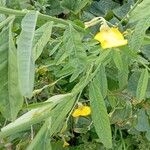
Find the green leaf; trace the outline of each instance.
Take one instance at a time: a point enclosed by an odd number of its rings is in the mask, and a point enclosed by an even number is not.
[[[120,96],[117,100],[117,103],[122,100],[123,102],[121,102],[121,107],[118,103],[117,106],[118,107],[114,108],[114,110],[110,113],[111,115],[111,124],[118,124],[122,123],[122,124],[126,122],[131,116],[132,118],[132,105],[130,101],[124,101],[125,100],[120,98]],[[112,100],[111,98],[110,102]]]
[[[73,81],[83,72],[84,68],[81,68],[79,67],[74,70],[72,75],[69,81],[72,82]]]
[[[119,6],[118,3],[115,2],[111,0],[101,0],[97,1],[93,1],[93,2],[90,7],[89,12],[90,12],[96,16],[103,16],[107,15],[107,13],[111,11],[118,6]]]
[[[113,59],[118,70],[119,69],[121,72],[123,69],[123,63],[121,53],[120,51],[116,49],[116,50],[113,51]]]
[[[64,33],[63,38],[63,42],[64,46],[59,50],[58,55],[57,55],[59,59],[57,61],[57,65],[61,63],[67,58],[69,58],[69,62],[65,65],[59,73],[62,74],[62,72],[68,68],[73,68],[70,70],[68,70],[66,71],[70,73],[70,71],[73,73],[70,80],[71,82],[75,80],[84,70],[86,68],[87,60],[86,50],[85,47],[82,42],[82,35],[73,28],[71,24],[69,26]],[[73,71],[72,70],[73,69]]]
[[[150,49],[150,44],[146,45],[145,45],[141,47],[141,51],[144,55],[146,59],[147,58],[150,62],[150,52],[149,47]]]
[[[55,45],[54,46],[52,45],[53,46],[51,50],[50,48],[50,50],[49,56],[51,56],[57,51],[60,46],[62,42],[63,41],[57,41],[59,42]]]
[[[131,8],[131,6],[135,3],[133,2],[135,1],[131,0],[121,6],[114,9],[113,11],[115,15],[116,16],[118,16],[116,17],[122,19],[128,12]]]
[[[92,119],[97,133],[99,138],[100,138],[100,140],[104,145],[105,147],[110,148],[112,147],[112,138],[110,125],[109,118],[107,112],[107,111],[103,97],[100,91],[100,89],[97,84],[96,80],[95,80],[90,84],[89,91],[89,95],[91,104],[92,114]]]
[[[148,131],[150,128],[149,119],[148,121],[148,116],[146,114],[144,109],[140,109],[138,113],[137,112],[138,118],[137,123],[135,127],[135,128],[140,131]]]
[[[129,93],[134,97],[136,97],[136,92],[138,83],[141,73],[140,71],[136,71],[133,73],[132,74],[129,79],[128,84],[128,89],[127,87],[128,93]],[[150,78],[149,80],[146,93],[146,98],[150,98]]]
[[[136,98],[137,98],[139,102],[143,100],[144,99],[145,99],[147,87],[148,84],[149,74],[147,69],[143,69],[140,76],[137,87],[136,94]]]
[[[129,47],[134,50],[139,51],[142,44],[144,40],[145,34],[145,33],[147,29],[150,25],[150,17],[146,18],[145,18],[139,21],[136,25],[133,33],[129,39],[128,42],[129,40]]]
[[[128,75],[129,71],[128,66],[129,62],[127,61],[129,61],[128,56],[127,58],[125,54],[124,56],[122,52],[117,49],[113,52],[113,59],[118,70],[118,74],[119,88],[121,89],[127,86],[128,82]]]
[[[76,99],[73,97],[67,97],[69,98],[65,101],[61,101],[63,102],[61,103],[54,108],[52,114],[51,113],[52,118],[52,122],[50,136],[52,136],[54,134],[58,133],[61,129],[62,128],[67,115],[72,108],[74,103]],[[61,111],[61,115],[60,113]]]
[[[38,60],[38,58],[41,54],[45,46],[48,42],[50,40],[51,34],[53,23],[54,22],[47,22],[47,23],[42,26],[43,27],[38,28],[35,32],[35,34],[33,42],[33,53],[35,61],[37,58]]]
[[[141,20],[142,19],[144,19],[150,16],[150,10],[149,12],[150,8],[150,1],[148,0],[144,0],[139,4],[137,5],[135,9],[131,12],[130,17],[130,21],[129,19],[130,23]]]
[[[87,3],[89,3],[89,0],[70,0],[72,1],[68,0],[63,0],[61,4],[62,6],[63,7],[71,11],[75,14],[78,14],[81,10],[82,9],[86,6]]]
[[[18,73],[17,66],[17,52],[14,44],[11,30],[12,28],[12,20],[9,24],[9,27],[8,27],[0,33],[0,56],[0,100],[0,110],[4,117],[9,120],[14,120],[17,116],[17,114],[21,108],[23,103],[23,98],[20,93],[18,83],[18,78],[17,71]]]
[[[100,90],[103,97],[104,99],[106,97],[108,88],[107,83],[107,79],[105,69],[106,68],[102,65],[101,64],[99,71],[96,75],[95,80],[98,86],[99,88],[100,86]]]
[[[27,129],[32,125],[38,123],[51,116],[52,110],[52,108],[56,106],[57,105],[61,104],[63,101],[67,101],[71,99],[72,95],[70,94],[63,94],[59,95],[56,95],[50,98],[46,101],[44,102],[51,102],[45,106],[40,106],[39,108],[33,109],[30,111],[24,114],[18,118],[13,122],[2,128],[0,134],[0,138],[3,137],[3,138],[16,133],[22,131],[23,131]],[[60,111],[59,112],[60,114]]]
[[[76,62],[77,60],[77,65],[81,65],[85,64],[85,63],[87,59],[86,52],[84,48],[84,46],[81,41],[82,41],[82,35],[74,29],[72,25],[70,24],[68,29],[64,32],[63,41],[64,45],[64,49],[66,50],[70,57],[69,59],[71,59],[69,60],[75,59]]]
[[[34,139],[33,139],[31,143],[27,148],[26,150],[39,150],[43,149],[46,150],[48,150],[46,149],[51,150],[50,139],[49,140],[49,135],[51,128],[51,118],[48,118],[45,122],[41,128],[38,132]]]
[[[32,52],[33,42],[33,40],[35,32],[36,23],[38,15],[38,12],[30,11],[32,12],[27,13],[25,17],[23,19],[21,23],[22,30],[19,37],[17,45],[18,45],[18,51],[17,49],[18,55],[18,67],[19,83],[20,89],[23,96],[27,97],[31,97],[32,95],[33,88],[34,82],[34,68],[35,64]]]
[[[48,15],[52,16],[56,16],[62,13],[63,13],[64,10],[63,9],[61,6],[61,2],[62,1],[58,0],[53,1],[55,0],[49,0],[48,3],[49,3],[48,6],[49,10],[48,8],[47,11]],[[49,4],[50,4],[50,5],[49,6]]]

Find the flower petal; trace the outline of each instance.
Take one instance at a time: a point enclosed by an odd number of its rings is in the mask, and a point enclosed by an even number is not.
[[[117,29],[119,28],[111,28],[107,27],[106,29],[103,28],[102,30],[95,35],[94,39],[98,40],[100,42],[103,49],[109,48],[122,46],[127,44],[128,42],[125,38],[124,40],[123,34]]]
[[[88,106],[82,106],[84,105],[80,106],[76,109],[74,111],[72,114],[73,117],[86,116],[90,115],[91,113],[91,108]]]
[[[72,114],[73,117],[78,117],[82,114],[81,113],[80,109],[75,109],[73,113]]]
[[[85,106],[82,108],[81,115],[82,116],[87,116],[91,114],[91,108],[89,106]]]

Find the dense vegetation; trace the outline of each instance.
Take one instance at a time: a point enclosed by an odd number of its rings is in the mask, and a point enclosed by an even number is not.
[[[120,150],[150,150],[150,29],[150,0],[0,0],[0,129],[0,149],[5,150],[64,150],[101,150],[105,149]]]

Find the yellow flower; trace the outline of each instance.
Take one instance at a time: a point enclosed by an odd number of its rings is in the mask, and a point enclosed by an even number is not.
[[[90,115],[91,113],[91,108],[89,106],[85,106],[81,105],[82,106],[78,106],[78,108],[74,110],[74,112],[72,114],[73,117],[86,116]]]
[[[118,29],[118,28],[113,27],[111,28],[105,25],[104,27],[103,24],[100,30],[100,32],[99,32],[95,35],[94,39],[98,40],[100,42],[103,49],[109,48],[122,46],[127,44],[128,43],[126,39],[124,39],[123,35]]]
[[[66,147],[70,145],[65,139],[64,142],[63,147]]]

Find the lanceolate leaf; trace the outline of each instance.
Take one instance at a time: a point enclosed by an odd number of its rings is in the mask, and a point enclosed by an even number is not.
[[[23,98],[20,93],[18,84],[17,65],[17,52],[14,44],[11,30],[12,24],[10,21],[9,28],[8,27],[0,33],[0,110],[4,117],[9,120],[14,120],[16,117],[18,112],[21,108],[23,103]]]
[[[26,150],[32,150],[30,149],[35,150],[40,150],[42,149],[46,150],[48,150],[46,149],[51,150],[50,140],[49,135],[51,128],[51,118],[48,118],[43,125],[35,137],[31,143],[27,148]]]
[[[73,75],[72,76],[70,80],[71,81],[75,80],[84,70],[86,66],[87,60],[87,58],[86,51],[82,42],[80,41],[82,41],[82,37],[79,32],[76,31],[72,26],[73,25],[69,25],[69,28],[64,32],[63,41],[64,47],[64,51],[65,51],[62,56],[64,56],[63,58],[69,57],[69,63],[74,69]],[[78,71],[79,70],[81,71]]]
[[[97,84],[97,82],[93,81],[90,85],[89,91],[89,95],[91,104],[92,113],[92,117],[95,128],[99,138],[100,138],[100,140],[104,145],[105,147],[110,148],[112,147],[112,140],[110,124],[108,116],[106,107],[104,101],[103,97]]]
[[[146,18],[150,16],[150,10],[149,12],[150,8],[150,1],[148,0],[144,0],[139,4],[137,5],[135,9],[131,12],[130,18],[130,22],[133,22],[138,21],[142,19]]]
[[[107,79],[105,69],[106,68],[102,65],[101,64],[99,71],[96,76],[95,79],[95,80],[97,84],[100,88],[101,93],[104,99],[106,97],[107,93],[108,86],[107,85]]]
[[[53,22],[49,22],[45,24],[41,27],[35,31],[35,34],[33,44],[33,51],[34,59],[36,60],[41,54],[43,50],[43,49],[50,39],[51,35],[52,28],[53,24]]]
[[[52,110],[50,115],[51,117],[50,119],[49,117],[41,128],[32,142],[29,146],[27,150],[33,149],[40,150],[45,148],[50,149],[50,141],[49,136],[51,136],[56,133],[59,132],[69,111],[71,110],[75,100],[75,98],[73,98],[68,95],[68,98],[66,95],[64,100]],[[60,113],[61,111],[61,115]]]
[[[149,76],[148,71],[149,70],[145,69],[143,70],[142,70],[138,83],[136,93],[136,98],[140,101],[144,99],[146,95],[146,93],[148,82]]]
[[[52,136],[54,134],[59,132],[65,120],[66,116],[72,108],[74,103],[76,99],[72,97],[69,97],[65,100],[67,101],[62,101],[62,103],[61,103],[57,106],[56,107],[53,111],[51,115],[52,117],[52,123],[50,135]],[[61,111],[61,115],[60,113]]]
[[[84,46],[81,41],[82,41],[82,37],[79,32],[78,32],[73,28],[71,24],[70,24],[68,29],[65,31],[64,35],[63,40],[65,47],[65,49],[70,56],[69,55],[70,60],[74,59],[78,64],[78,65],[82,65],[87,61],[86,52],[84,48]]]
[[[116,49],[113,54],[113,59],[117,69],[118,69],[118,76],[119,86],[121,89],[125,87],[127,85],[128,79],[128,71],[129,73],[128,66],[128,62],[129,64],[128,59],[128,57],[127,57],[121,53],[122,52],[117,50],[119,49]]]
[[[64,8],[66,8],[76,14],[80,12],[82,8],[84,8],[85,7],[88,2],[89,4],[89,0],[70,0],[72,1],[68,0],[63,0],[62,3],[61,3]]]
[[[147,117],[146,113],[144,109],[140,109],[137,114],[137,123],[135,127],[137,130],[142,131],[148,131],[150,128],[148,116]]]
[[[136,24],[133,34],[132,34],[130,39],[129,40],[128,39],[129,43],[130,48],[137,51],[141,49],[140,48],[144,40],[145,33],[146,29],[150,26],[150,17],[146,17],[148,18],[145,18],[141,20]]]
[[[118,70],[122,71],[123,69],[123,64],[122,57],[120,51],[116,49],[116,50],[113,51],[113,59],[116,66]]]
[[[18,118],[13,122],[9,124],[3,128],[1,130],[0,134],[0,138],[10,136],[8,135],[14,134],[18,132],[23,131],[27,129],[32,125],[40,122],[47,118],[56,113],[56,112],[52,111],[53,110],[51,109],[57,105],[59,105],[55,108],[59,108],[60,105],[61,107],[62,105],[61,109],[62,108],[61,111],[63,106],[65,110],[65,106],[67,108],[62,114],[66,111],[68,113],[67,109],[72,109],[70,108],[72,107],[67,107],[69,105],[66,104],[69,103],[72,101],[68,101],[72,98],[72,95],[70,94],[63,94],[59,95],[56,95],[50,98],[46,101],[48,104],[43,106],[39,106],[39,108],[32,109],[32,110],[24,114]],[[60,113],[60,108],[59,110],[57,113],[59,113],[57,117],[64,117],[63,116],[63,115],[61,116]],[[64,103],[65,105],[62,106]],[[59,126],[59,124],[56,125]]]
[[[34,83],[34,64],[35,64],[32,52],[33,42],[33,40],[35,32],[36,23],[38,15],[38,12],[30,11],[32,12],[27,13],[25,17],[23,19],[21,25],[22,26],[22,30],[19,37],[17,45],[18,45],[18,55],[17,53],[18,61],[18,68],[19,82],[20,88],[22,95],[26,97],[30,97],[32,96],[32,92]]]

